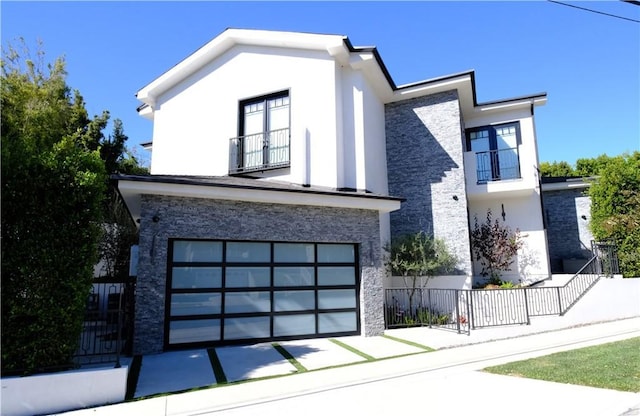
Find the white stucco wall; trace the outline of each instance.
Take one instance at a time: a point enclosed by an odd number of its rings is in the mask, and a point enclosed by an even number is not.
[[[203,175],[220,176],[228,174],[229,139],[238,135],[239,112],[239,101],[279,91],[289,91],[290,98],[291,170],[282,172],[281,181],[296,178],[295,182],[299,182],[302,175],[302,142],[308,137],[312,181],[319,185],[336,186],[336,127],[335,63],[326,53],[297,50],[293,52],[280,49],[236,46],[203,68],[187,80],[158,98],[154,116],[153,154],[151,168],[152,174]],[[322,175],[315,167],[323,167]]]
[[[424,277],[418,277],[416,280],[416,287],[420,288],[437,289],[463,289],[467,290],[472,289],[472,277],[464,275],[440,275],[442,276]],[[399,276],[390,276],[385,281],[385,289],[398,288],[410,288],[412,284],[412,278]]]
[[[502,280],[510,280],[516,283],[529,283],[549,277],[549,260],[546,233],[543,227],[541,208],[538,194],[535,192],[527,196],[510,198],[504,197],[494,200],[470,201],[469,210],[470,230],[474,229],[475,221],[473,217],[477,216],[479,224],[485,223],[486,219],[487,209],[491,208],[493,221],[497,219],[502,223],[502,207],[504,204],[505,218],[504,223],[514,231],[519,228],[524,241],[524,246],[519,252],[515,261],[511,266],[512,270],[502,274]],[[479,262],[474,262],[474,276],[480,276],[481,268]]]
[[[278,180],[337,188],[356,188],[386,194],[387,190],[384,124],[384,107],[361,72],[339,64],[326,52],[297,50],[250,46],[235,46],[182,83],[158,97],[154,114],[153,151],[151,165],[151,174],[222,176],[228,175],[229,139],[238,135],[239,101],[279,91],[289,91],[290,105],[291,167],[287,168],[255,175]]]

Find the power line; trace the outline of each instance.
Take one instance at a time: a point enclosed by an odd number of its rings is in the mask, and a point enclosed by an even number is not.
[[[637,23],[640,23],[640,20],[637,20],[625,17],[607,13],[599,11],[578,6],[558,1],[554,0],[546,0],[549,2],[561,5],[578,9],[594,13],[608,16]],[[629,3],[635,4],[635,2],[631,2]]]

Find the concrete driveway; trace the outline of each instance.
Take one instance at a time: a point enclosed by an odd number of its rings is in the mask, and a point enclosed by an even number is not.
[[[300,346],[298,340],[289,346],[292,356],[299,353],[301,361],[306,354],[309,363],[328,363],[319,351],[334,355],[334,346],[326,347],[329,343],[341,346],[340,357],[350,357],[345,351],[352,353],[351,361],[356,364],[315,371],[303,371],[293,376],[266,378],[248,383],[234,383],[221,388],[210,388],[102,407],[71,412],[67,416],[138,415],[275,415],[305,413],[309,415],[343,414],[348,413],[386,414],[392,412],[452,415],[483,414],[506,415],[560,415],[613,416],[638,414],[640,394],[488,374],[477,371],[489,366],[640,336],[640,318],[627,319],[499,340],[388,359],[372,360],[352,351],[347,339],[339,338],[340,345],[327,339],[313,340],[297,351],[292,346]],[[225,347],[220,355],[231,359],[224,373],[247,376],[242,369],[250,366],[235,361],[245,359],[241,347]],[[274,360],[262,360],[260,366],[284,369],[282,360],[274,354]],[[206,360],[195,352],[185,357],[197,363],[194,367],[205,367]],[[183,360],[175,359],[175,363],[186,368]],[[170,372],[166,375],[181,378],[179,374]],[[249,356],[257,352],[245,350]],[[360,360],[373,362],[357,364]],[[418,331],[431,330],[416,327]]]
[[[348,337],[287,341],[272,343],[170,352],[142,357],[139,376],[133,397],[137,398],[235,382],[239,381],[285,375],[338,366],[426,352],[430,348],[385,337],[367,337],[353,336]]]

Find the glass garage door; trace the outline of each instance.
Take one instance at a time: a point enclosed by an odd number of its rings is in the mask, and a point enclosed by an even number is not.
[[[165,347],[204,344],[217,345],[255,341],[359,334],[358,281],[357,246],[353,244],[251,242],[235,241],[170,240],[165,329]]]

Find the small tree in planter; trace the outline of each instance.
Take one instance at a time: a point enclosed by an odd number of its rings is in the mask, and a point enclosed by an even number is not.
[[[498,220],[492,221],[492,214],[489,208],[487,212],[486,222],[479,224],[476,215],[474,228],[471,234],[471,238],[472,250],[475,260],[479,261],[482,267],[481,275],[487,279],[490,284],[495,284],[500,285],[502,272],[511,270],[511,266],[518,251],[523,245],[523,236],[517,228],[514,233],[507,225],[501,224]]]
[[[395,240],[386,249],[389,254],[386,264],[392,276],[402,276],[405,287],[409,289],[409,312],[413,314],[413,301],[416,291],[425,287],[429,279],[437,274],[443,274],[451,272],[457,263],[457,258],[449,252],[444,241],[440,239],[433,238],[422,232],[401,236]],[[419,279],[426,277],[419,284]]]

